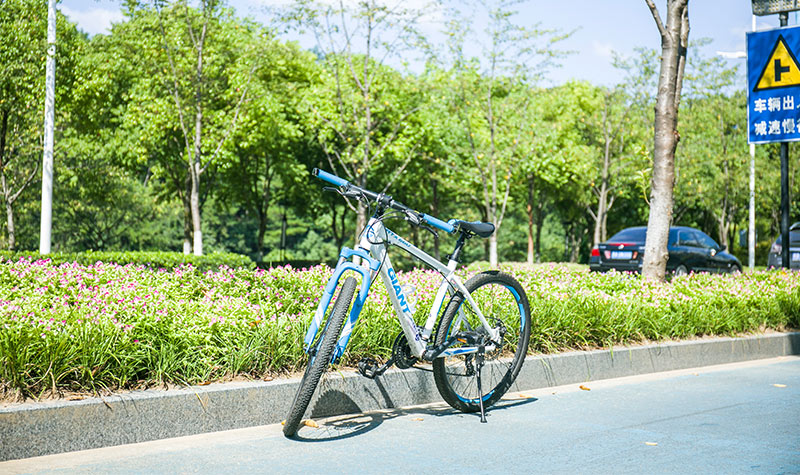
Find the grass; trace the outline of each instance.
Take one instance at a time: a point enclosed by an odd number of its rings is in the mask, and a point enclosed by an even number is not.
[[[268,270],[221,267],[217,270],[202,272],[187,264],[169,270],[101,263],[89,265],[23,260],[0,260],[0,393],[17,398],[72,391],[107,391],[172,384],[192,384],[235,377],[261,378],[296,371],[305,363],[301,343],[324,284],[333,271],[325,265],[300,270],[282,266]],[[737,276],[693,275],[674,279],[666,284],[644,282],[637,276],[622,273],[594,274],[579,266],[541,265],[532,267],[518,264],[503,267],[519,279],[529,295],[533,317],[531,352],[549,352],[712,335],[729,335],[773,329],[798,328],[800,321],[800,281],[795,274],[779,271],[758,271]],[[344,363],[352,364],[363,356],[387,356],[399,329],[383,286],[375,285],[352,337]],[[441,277],[430,271],[417,270],[399,275],[400,281],[416,285],[418,323],[424,321]],[[464,270],[467,275],[480,271],[480,265]]]

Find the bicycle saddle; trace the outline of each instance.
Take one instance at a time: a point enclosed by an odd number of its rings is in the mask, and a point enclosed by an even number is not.
[[[458,220],[453,226],[457,226],[460,231],[473,234],[483,238],[488,238],[494,233],[495,227],[492,223],[482,222],[468,222]]]

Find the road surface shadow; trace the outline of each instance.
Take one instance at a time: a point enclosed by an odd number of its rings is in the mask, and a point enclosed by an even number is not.
[[[341,440],[359,436],[377,428],[385,421],[403,417],[421,418],[428,417],[447,417],[460,416],[475,417],[476,424],[480,419],[480,413],[462,413],[443,402],[425,406],[397,409],[389,409],[365,413],[352,413],[315,420],[301,427],[294,439],[301,442],[323,442]],[[537,398],[524,396],[517,397],[508,396],[486,410],[487,417],[494,412],[507,410],[537,401]],[[336,390],[324,393],[319,399],[336,400],[336,406],[340,408],[359,409],[356,404],[348,395]]]

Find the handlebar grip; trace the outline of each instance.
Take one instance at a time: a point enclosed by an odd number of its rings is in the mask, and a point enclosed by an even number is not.
[[[454,226],[448,223],[427,214],[423,214],[423,220],[429,224],[448,233],[453,233],[455,230]]]
[[[340,187],[348,186],[349,182],[337,176],[315,167],[312,171],[312,175],[327,182]]]

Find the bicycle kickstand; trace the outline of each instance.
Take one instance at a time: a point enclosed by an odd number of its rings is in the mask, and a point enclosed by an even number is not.
[[[476,374],[477,382],[478,396],[480,408],[481,423],[487,423],[484,406],[481,380],[481,376],[482,368],[484,364],[485,352],[485,348],[482,344],[478,347],[477,358],[477,370]]]

